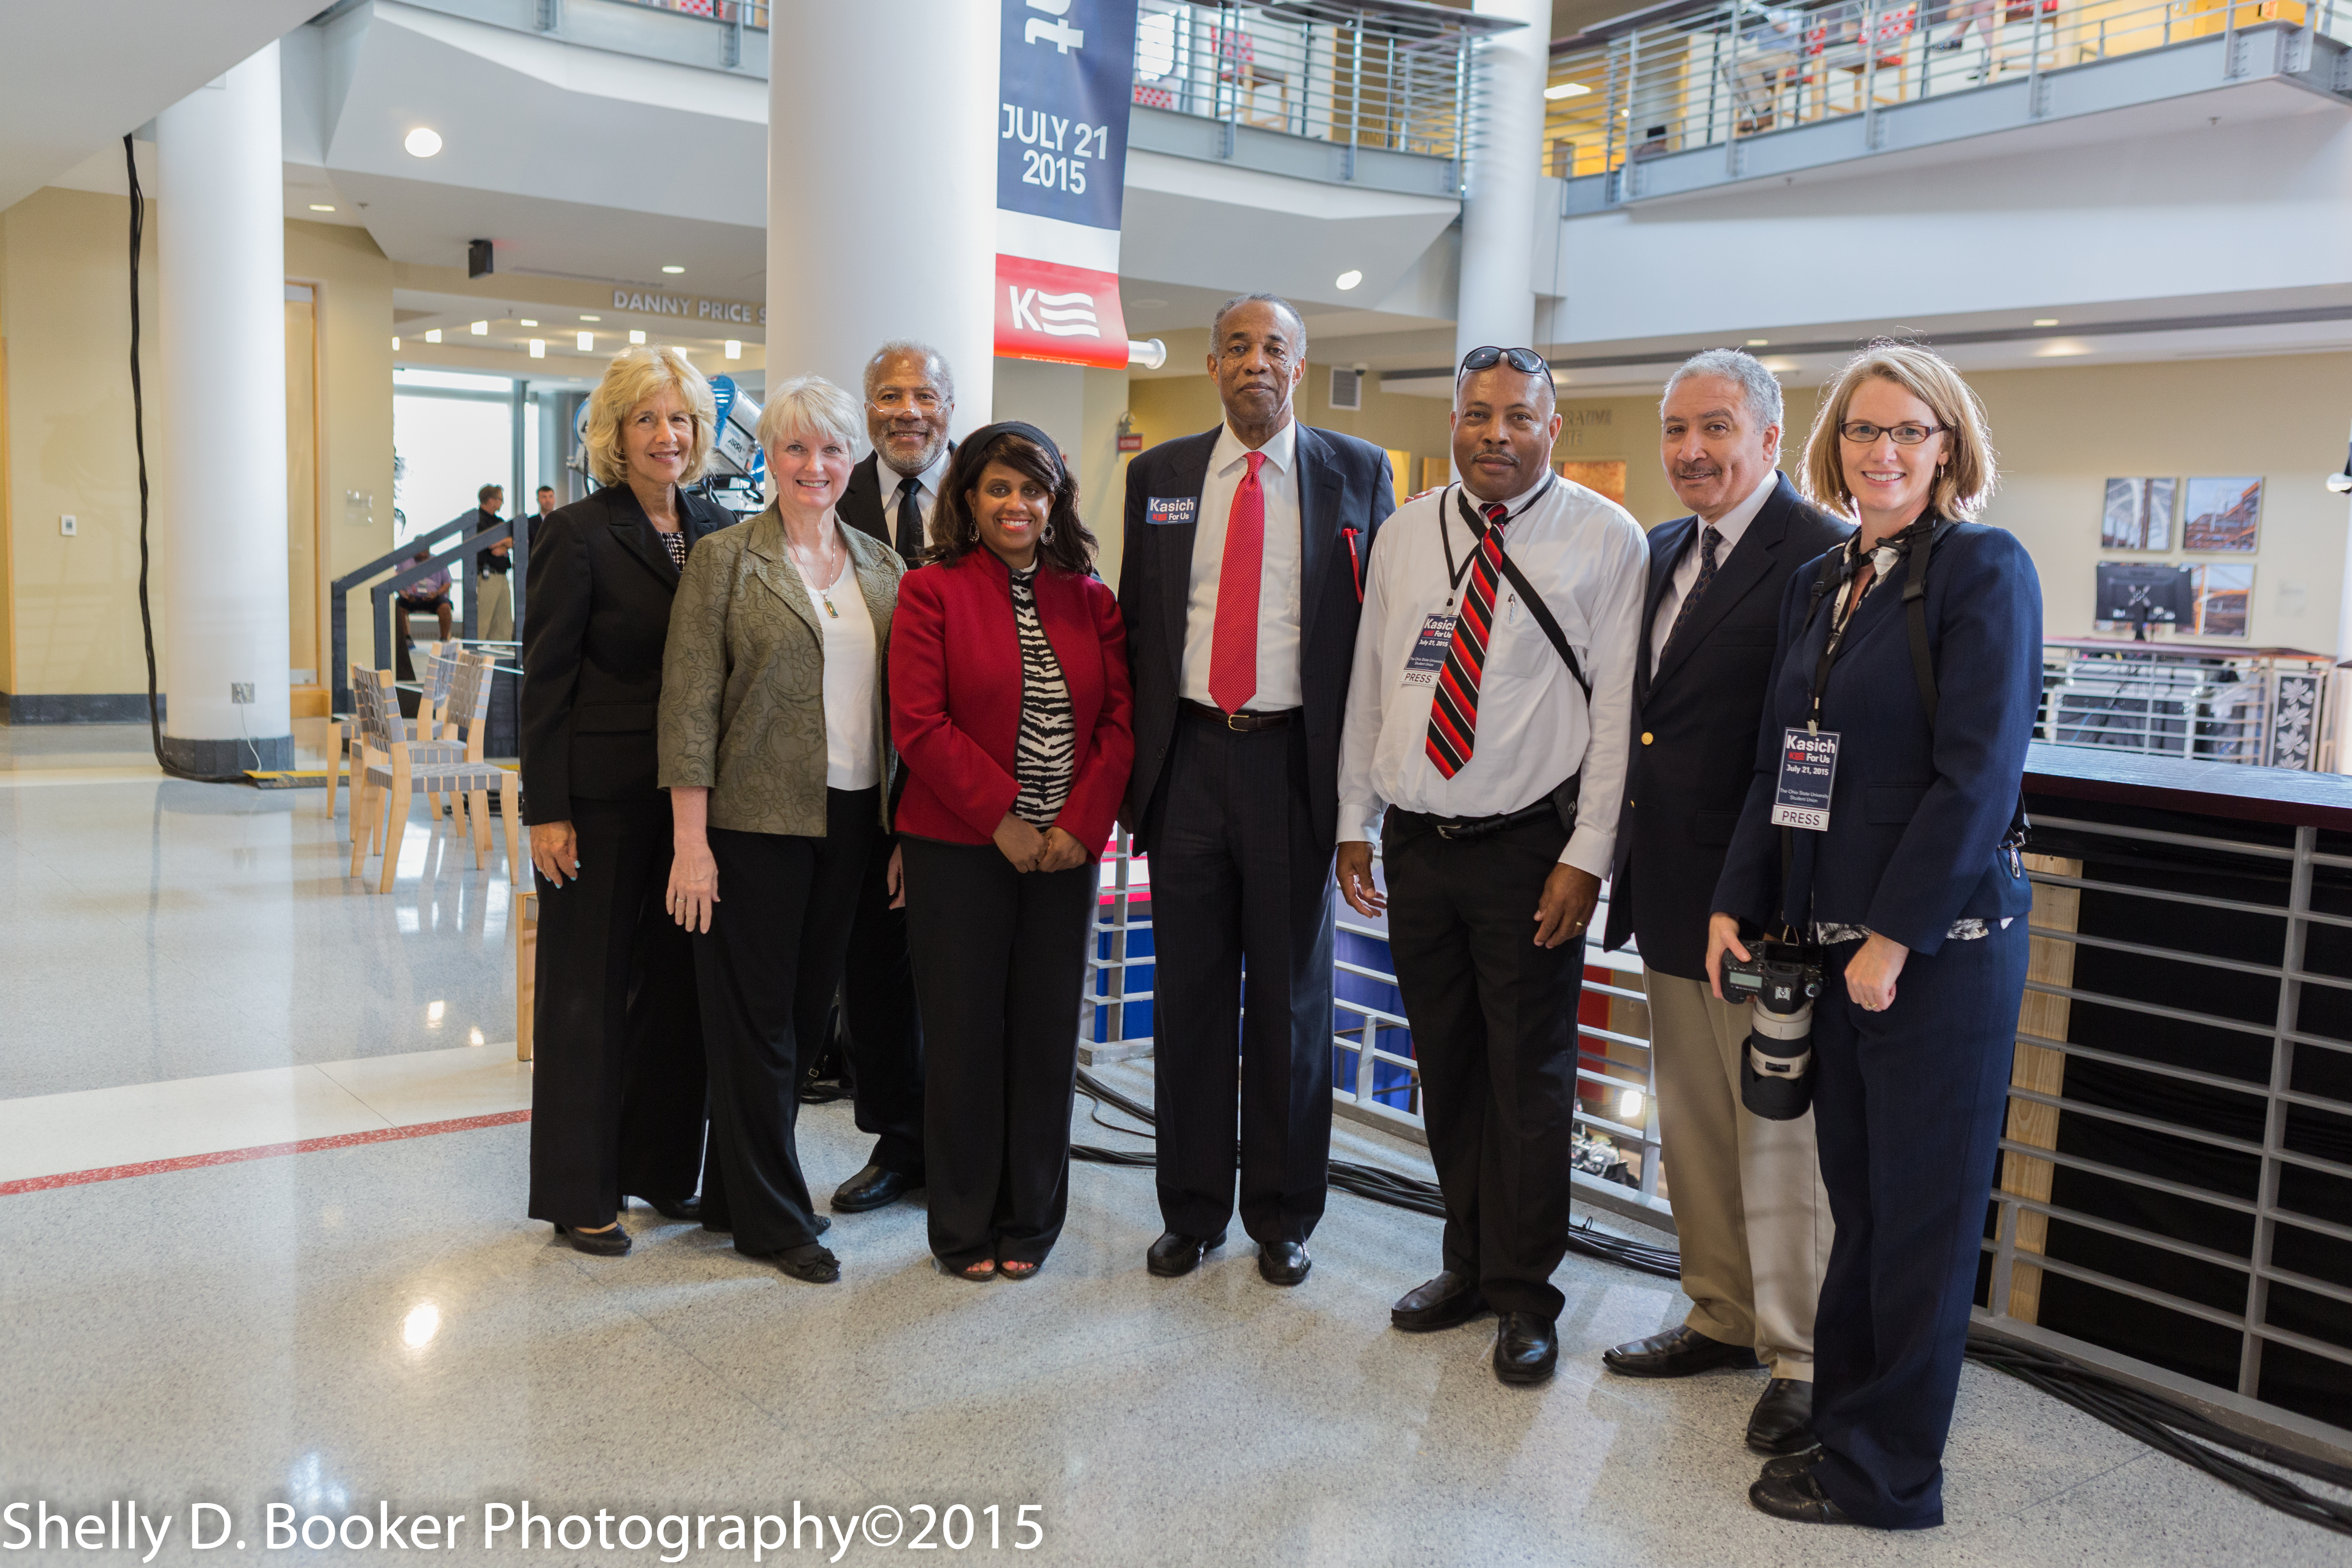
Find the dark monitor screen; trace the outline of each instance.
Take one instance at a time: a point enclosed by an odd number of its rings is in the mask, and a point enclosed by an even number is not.
[[[2185,623],[2190,618],[2192,605],[2189,568],[2155,563],[2101,562],[2097,567],[2097,605],[2095,619],[2106,622]]]

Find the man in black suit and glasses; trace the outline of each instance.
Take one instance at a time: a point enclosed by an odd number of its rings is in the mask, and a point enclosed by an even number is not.
[[[1751,1448],[1780,1455],[1810,1446],[1814,1307],[1832,1238],[1829,1207],[1817,1169],[1812,1118],[1768,1121],[1743,1110],[1738,1089],[1748,1012],[1713,996],[1704,966],[1711,900],[1748,786],[1786,583],[1792,573],[1841,542],[1853,530],[1808,506],[1775,468],[1781,437],[1781,391],[1759,361],[1734,349],[1696,354],[1670,378],[1662,404],[1664,469],[1678,496],[1696,513],[1653,529],[1643,648],[1634,687],[1636,736],[1618,834],[1606,947],[1637,937],[1644,969],[1661,1131],[1691,1312],[1683,1325],[1607,1351],[1603,1363],[1621,1375],[1664,1377],[1762,1364],[1771,1375],[1746,1431]]]
[[[897,847],[887,838],[878,842],[856,909],[843,987],[846,1043],[854,1077],[856,1125],[877,1139],[867,1164],[837,1187],[831,1201],[835,1211],[858,1212],[885,1207],[924,1182],[922,1038],[908,952],[905,910],[890,908]],[[939,352],[917,342],[895,341],[884,344],[867,363],[864,377],[867,431],[875,450],[855,467],[839,508],[841,520],[889,544],[912,566],[919,562],[951,450],[947,433],[955,401],[951,370]]]
[[[1331,1110],[1334,881],[1338,755],[1366,562],[1395,500],[1385,452],[1366,441],[1297,423],[1291,399],[1306,367],[1306,331],[1296,309],[1270,294],[1231,300],[1213,318],[1208,364],[1226,416],[1218,428],[1163,444],[1137,457],[1129,468],[1120,595],[1135,693],[1135,763],[1124,815],[1138,850],[1150,856],[1153,900],[1158,1192],[1166,1230],[1148,1252],[1154,1275],[1184,1275],[1223,1239],[1235,1203],[1235,1102],[1239,1095],[1239,1212],[1268,1283],[1298,1285],[1312,1266],[1305,1245],[1325,1206]]]

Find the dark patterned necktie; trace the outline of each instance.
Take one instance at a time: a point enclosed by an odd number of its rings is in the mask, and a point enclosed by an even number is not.
[[[1472,559],[1468,580],[1431,710],[1424,752],[1442,776],[1451,780],[1473,755],[1480,682],[1489,640],[1501,559],[1506,506],[1491,502],[1481,510],[1488,524]]]
[[[919,482],[918,477],[903,477],[901,482],[896,526],[896,549],[902,558],[911,562],[925,547],[924,530],[919,501]]]
[[[1708,525],[1703,529],[1701,564],[1696,577],[1678,610],[1661,651],[1661,656],[1672,647],[1710,585],[1717,567],[1717,552],[1722,543],[1722,537],[1716,526]]]

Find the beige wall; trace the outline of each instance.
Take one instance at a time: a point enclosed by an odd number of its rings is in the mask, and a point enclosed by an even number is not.
[[[126,693],[146,689],[135,587],[138,565],[138,501],[129,380],[127,208],[121,198],[48,187],[0,213],[0,331],[6,334],[6,508],[8,520],[6,600],[11,647],[5,689],[14,694]],[[153,352],[156,206],[151,203],[142,266],[142,317]],[[160,422],[151,403],[146,433],[151,458],[158,449]],[[58,519],[68,512],[78,519],[78,536],[62,537]]]
[[[0,505],[7,521],[0,593],[8,634],[0,689],[20,696],[144,692],[146,678],[137,600],[138,503],[128,355],[126,211],[121,197],[48,188],[0,213],[0,351],[5,351],[5,413],[0,413]],[[315,587],[308,615],[297,610],[294,626],[324,643],[326,580],[391,548],[391,267],[362,230],[289,222],[286,276],[317,287],[320,552],[296,542]],[[151,203],[142,266],[143,364],[155,389],[155,252],[168,205]],[[149,402],[145,429],[151,466],[168,433],[169,410]],[[374,496],[372,521],[342,504],[349,489]],[[290,667],[324,667],[324,654],[289,648]],[[367,654],[364,605],[354,607],[361,656]],[[63,538],[57,521],[65,512],[78,517],[78,536]],[[309,531],[310,519],[298,513],[289,525]]]

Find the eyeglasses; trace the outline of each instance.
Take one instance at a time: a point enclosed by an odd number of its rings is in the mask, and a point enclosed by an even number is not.
[[[1891,426],[1884,426],[1863,421],[1850,421],[1840,426],[1840,433],[1848,441],[1863,445],[1875,444],[1883,436],[1899,446],[1908,447],[1919,445],[1935,434],[1950,428],[1937,425],[1902,424]]]
[[[1507,362],[1512,369],[1526,374],[1549,374],[1549,366],[1544,357],[1532,349],[1523,347],[1505,348],[1489,345],[1472,350],[1464,358],[1459,368],[1461,374],[1481,371]]]

